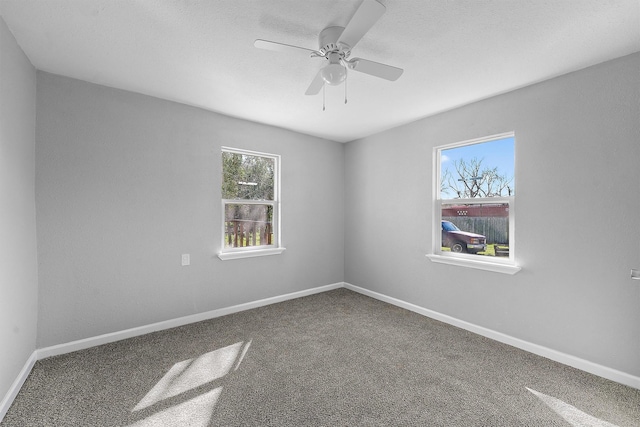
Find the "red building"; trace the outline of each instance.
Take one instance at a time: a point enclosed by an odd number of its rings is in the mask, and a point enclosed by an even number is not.
[[[509,208],[508,204],[489,204],[487,205],[451,205],[442,208],[442,217],[509,217]]]

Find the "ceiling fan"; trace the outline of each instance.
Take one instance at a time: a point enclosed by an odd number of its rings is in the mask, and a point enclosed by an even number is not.
[[[347,69],[356,71],[392,81],[396,80],[403,74],[403,69],[360,58],[349,58],[351,51],[360,40],[385,12],[385,6],[375,0],[363,0],[361,4],[345,27],[331,26],[321,30],[319,37],[319,50],[314,50],[276,42],[259,39],[255,40],[254,46],[258,48],[282,52],[307,51],[310,57],[324,58],[329,64],[321,68],[306,91],[305,95],[313,95],[318,94],[325,84],[338,85],[346,79]]]

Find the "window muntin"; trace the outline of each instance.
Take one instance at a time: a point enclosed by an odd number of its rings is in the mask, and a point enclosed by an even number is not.
[[[435,175],[433,241],[433,254],[440,256],[503,264],[515,264],[514,216],[515,196],[515,138],[513,133],[509,133],[434,148]],[[446,230],[455,227],[459,230]]]
[[[222,152],[222,215],[223,219],[222,232],[222,252],[240,252],[249,251],[253,252],[268,249],[279,248],[279,169],[280,157],[276,155],[223,147]]]

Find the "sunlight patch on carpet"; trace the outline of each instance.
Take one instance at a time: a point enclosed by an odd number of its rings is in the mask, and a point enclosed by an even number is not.
[[[555,412],[570,424],[575,427],[619,427],[614,424],[602,420],[596,417],[590,415],[561,400],[526,387],[528,391],[535,395],[544,403]]]
[[[133,412],[149,407],[159,402],[212,382],[227,375],[233,367],[243,346],[243,342],[239,342],[204,354],[196,358],[186,360],[176,363],[144,397],[133,409]],[[248,346],[246,346],[242,356],[246,353]]]
[[[130,427],[190,426],[193,427],[206,427],[210,425],[212,414],[217,401],[222,391],[222,387],[219,387],[191,399],[158,412],[150,416],[131,424]]]

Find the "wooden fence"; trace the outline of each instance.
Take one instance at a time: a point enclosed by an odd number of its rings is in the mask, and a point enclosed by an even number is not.
[[[483,217],[452,216],[448,217],[442,217],[442,220],[450,221],[457,226],[460,230],[485,235],[487,244],[492,244],[496,243],[501,244],[508,244],[509,226],[509,219],[506,217]]]
[[[273,232],[271,222],[244,220],[230,220],[225,222],[225,247],[243,247],[256,246],[271,245],[273,241]]]

